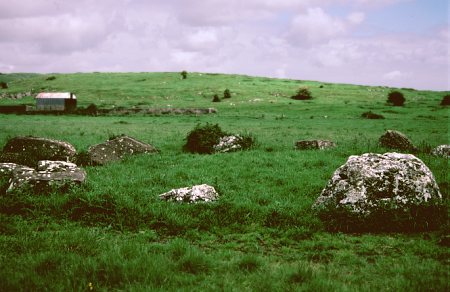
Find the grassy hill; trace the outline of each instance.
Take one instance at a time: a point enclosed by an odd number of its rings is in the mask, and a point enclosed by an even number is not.
[[[102,108],[170,108],[215,107],[219,113],[208,115],[146,115],[142,114],[115,116],[42,115],[0,115],[0,146],[4,145],[8,138],[20,135],[32,135],[68,141],[80,151],[122,133],[152,144],[161,150],[161,154],[136,156],[104,167],[87,167],[88,183],[67,193],[36,196],[25,193],[0,196],[0,281],[4,290],[214,290],[301,290],[310,291],[333,290],[448,290],[449,248],[439,244],[449,227],[425,233],[350,234],[329,233],[310,208],[334,171],[352,155],[370,152],[385,153],[376,142],[387,128],[404,132],[423,151],[418,155],[432,171],[448,203],[448,160],[427,155],[427,150],[441,144],[448,144],[449,111],[438,104],[447,92],[420,91],[399,88],[406,98],[405,107],[386,106],[387,95],[391,88],[362,86],[232,75],[189,73],[184,81],[178,73],[93,73],[89,74],[0,74],[0,81],[8,81],[9,88],[0,92],[51,91],[73,91],[77,96],[79,106],[85,107],[93,103]],[[185,136],[197,123],[218,123],[224,130],[235,133],[252,133],[259,145],[253,150],[227,154],[195,155],[182,152]],[[203,183],[214,185],[221,195],[220,201],[210,205],[180,205],[161,202],[157,195],[174,188]],[[336,141],[337,148],[326,151],[297,151],[292,148],[297,140],[318,138]],[[313,99],[306,101],[291,100],[298,88],[304,86],[310,89]],[[0,105],[24,103],[35,104],[32,96],[20,100],[0,99]],[[222,97],[224,89],[230,89],[232,97],[217,103],[210,102],[214,93]],[[361,114],[368,111],[383,114],[384,120],[361,119]]]

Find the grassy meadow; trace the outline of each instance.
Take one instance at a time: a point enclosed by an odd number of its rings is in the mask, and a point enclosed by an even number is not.
[[[433,172],[447,204],[449,200],[448,160],[428,155],[430,148],[449,143],[449,109],[438,105],[446,93],[399,88],[407,100],[402,108],[385,105],[389,88],[231,75],[190,73],[184,81],[178,73],[78,73],[74,74],[0,74],[0,81],[8,81],[9,88],[0,91],[13,93],[29,91],[72,91],[77,95],[79,108],[93,103],[102,108],[216,108],[219,113],[206,115],[148,115],[140,114],[96,116],[61,115],[0,115],[0,148],[9,138],[20,135],[30,135],[68,141],[80,152],[115,135],[125,134],[156,146],[162,152],[158,154],[134,156],[102,167],[86,167],[88,182],[64,194],[34,195],[26,193],[0,193],[0,291],[91,291],[121,290],[126,291],[374,291],[449,291],[449,249],[448,244],[449,224],[428,232],[350,233],[330,233],[310,208],[334,172],[349,156],[369,152],[383,153],[389,151],[378,146],[378,138],[388,129],[398,130],[406,134],[421,150],[418,155]],[[198,124],[220,124],[223,130],[234,133],[250,133],[257,139],[257,147],[248,151],[208,155],[189,154],[182,151],[187,133]],[[171,189],[204,183],[214,186],[221,196],[217,203],[185,205],[160,201],[158,195]],[[326,139],[336,142],[337,148],[321,151],[294,151],[295,140]],[[310,89],[313,99],[305,101],[289,99],[303,85]],[[35,104],[33,96],[17,100],[0,99],[0,105]],[[228,87],[232,97],[216,103],[211,102],[214,93],[221,96]],[[368,111],[383,115],[386,119],[370,120],[361,118],[361,114]]]

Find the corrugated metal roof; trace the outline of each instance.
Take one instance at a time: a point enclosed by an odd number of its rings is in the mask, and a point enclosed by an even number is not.
[[[76,98],[75,94],[70,95],[72,94],[69,92],[54,92],[48,93],[42,92],[44,93],[40,93],[35,97],[38,99],[76,99]]]

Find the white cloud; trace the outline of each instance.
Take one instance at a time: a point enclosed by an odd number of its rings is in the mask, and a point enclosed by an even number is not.
[[[382,77],[383,79],[390,80],[398,80],[402,79],[408,75],[408,74],[403,73],[398,70],[395,70],[384,74]]]
[[[347,16],[347,20],[351,23],[354,24],[358,24],[364,21],[365,17],[365,14],[362,12],[354,12]]]
[[[373,10],[406,0],[382,0],[378,1],[356,0],[195,0],[147,1],[125,0],[70,1],[56,0],[16,0],[0,2],[0,72],[42,72],[113,71],[177,71],[181,70],[232,73],[351,83],[374,84],[390,84],[403,87],[436,88],[448,88],[449,30],[445,27],[427,35],[413,34],[405,35],[386,35],[382,32],[361,38],[360,28],[367,25],[364,20]],[[336,6],[340,7],[339,11],[333,10]]]

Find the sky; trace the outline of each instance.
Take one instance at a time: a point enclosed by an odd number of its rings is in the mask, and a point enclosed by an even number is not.
[[[450,53],[449,0],[146,0],[0,0],[0,73],[23,72],[52,73],[87,72],[178,72],[182,71],[238,74],[329,82],[439,90],[450,90],[449,71]]]

